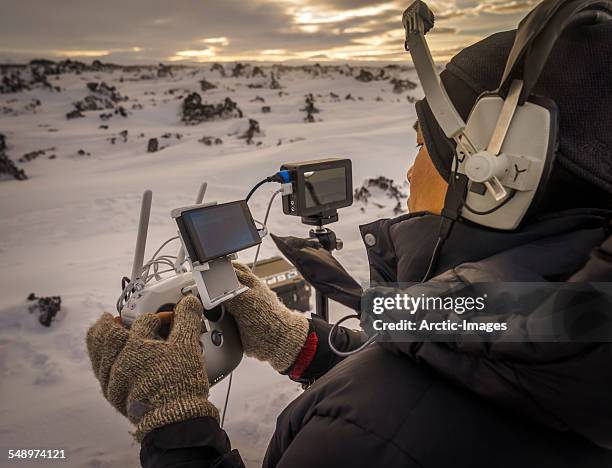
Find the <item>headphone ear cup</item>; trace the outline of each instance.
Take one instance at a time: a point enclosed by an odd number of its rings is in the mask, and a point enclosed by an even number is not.
[[[550,175],[555,157],[557,145],[557,108],[553,101],[543,98],[533,97],[529,102],[517,107],[503,143],[499,157],[504,157],[505,170],[497,176],[508,194],[501,200],[495,200],[488,191],[483,191],[481,184],[471,183],[461,212],[462,217],[477,224],[500,230],[513,230],[519,227],[533,203],[537,203]],[[496,94],[487,93],[480,97],[471,111],[466,127],[466,133],[477,149],[483,150],[487,147],[505,99]],[[469,176],[467,159],[458,165],[458,172]]]
[[[530,101],[535,102],[539,102],[539,105],[547,109],[550,114],[549,143],[542,173],[537,188],[530,205],[521,222],[527,219],[537,211],[545,197],[553,171],[556,163],[559,145],[559,122],[558,118],[559,114],[557,104],[552,100],[547,98],[536,96],[531,96]]]

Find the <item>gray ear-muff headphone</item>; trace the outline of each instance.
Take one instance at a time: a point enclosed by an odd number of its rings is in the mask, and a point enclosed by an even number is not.
[[[459,216],[477,224],[500,230],[512,230],[518,227],[530,208],[535,205],[547,182],[554,162],[557,144],[558,117],[555,103],[550,99],[533,95],[532,91],[558,38],[568,29],[612,19],[612,0],[545,0],[520,23],[499,87],[496,91],[482,94],[475,103],[465,123],[452,104],[438,76],[424,36],[433,27],[434,16],[424,2],[416,0],[403,13],[403,23],[406,30],[406,49],[410,51],[420,81],[433,114],[445,135],[456,143],[455,159],[444,210],[441,214],[452,222],[441,230],[441,238],[446,239],[453,223]]]

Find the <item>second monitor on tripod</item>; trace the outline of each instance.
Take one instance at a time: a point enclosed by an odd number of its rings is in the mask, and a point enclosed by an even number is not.
[[[288,171],[291,185],[291,193],[283,196],[283,212],[289,215],[300,216],[304,224],[320,226],[334,222],[338,220],[337,209],[351,205],[353,201],[352,170],[350,159],[331,158],[327,159],[284,164],[280,170]]]
[[[332,230],[322,226],[338,221],[338,214],[337,209],[349,206],[353,203],[352,166],[349,159],[332,158],[328,159],[285,164],[281,167],[281,171],[287,171],[288,180],[291,185],[290,193],[283,194],[283,210],[285,214],[301,217],[302,223],[313,226],[309,233],[309,241],[330,252],[342,249],[342,242]],[[329,322],[329,310],[328,297],[316,289],[316,313],[325,320]]]

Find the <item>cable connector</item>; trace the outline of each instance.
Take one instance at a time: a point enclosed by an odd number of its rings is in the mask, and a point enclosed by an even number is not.
[[[290,183],[291,179],[290,172],[287,170],[282,170],[272,175],[267,177],[256,184],[250,191],[247,195],[245,199],[247,203],[257,189],[264,184],[270,182],[275,182],[279,183],[284,184]]]
[[[289,182],[287,183],[283,183],[281,186],[281,193],[283,196],[290,195],[293,193],[293,184]]]
[[[288,170],[281,170],[274,175],[270,177],[271,181],[276,182],[283,183],[281,184],[289,183],[291,180],[290,174]]]

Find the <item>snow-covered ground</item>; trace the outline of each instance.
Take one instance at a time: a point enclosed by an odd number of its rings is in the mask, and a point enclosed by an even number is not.
[[[365,179],[382,175],[393,179],[405,192],[405,173],[415,155],[414,108],[406,96],[421,97],[419,89],[396,94],[389,79],[364,82],[338,69],[317,74],[299,67],[276,70],[282,89],[269,89],[271,67],[263,67],[266,77],[243,76],[231,79],[205,67],[177,69],[169,77],[141,79],[142,71],[124,70],[61,74],[49,82],[63,89],[59,93],[40,88],[0,96],[0,134],[6,135],[6,153],[14,162],[30,151],[53,148],[31,162],[16,163],[29,175],[26,181],[0,179],[0,466],[55,466],[50,462],[7,460],[8,448],[65,448],[67,466],[110,467],[138,466],[138,446],[129,436],[130,424],[103,399],[85,352],[84,333],[103,311],[114,311],[122,277],[130,272],[141,193],[147,188],[154,190],[147,254],[175,232],[169,213],[172,208],[191,203],[201,181],[209,181],[208,199],[226,201],[243,198],[254,183],[277,170],[282,162],[335,157],[352,158],[354,185],[358,189]],[[260,362],[246,358],[236,372],[225,427],[249,467],[259,466],[280,410],[301,392],[299,387]],[[368,281],[368,266],[357,225],[379,218],[393,216],[394,201],[380,194],[375,203],[358,203],[340,211],[340,222],[332,226],[345,243],[337,257],[359,281]],[[84,111],[85,118],[65,119],[73,103],[90,94],[85,83],[103,81],[130,99],[120,103],[130,114],[126,117],[117,114],[104,122],[98,115],[107,111]],[[185,126],[180,120],[180,104],[189,91],[198,91],[205,102],[219,103],[229,96],[244,111],[244,117]],[[26,298],[31,291],[40,296],[61,295],[62,309],[49,329],[40,325],[35,314],[28,313]],[[307,236],[308,229],[295,218],[283,216],[278,198],[270,216],[269,230],[280,235]],[[252,199],[251,209],[255,218],[261,218],[273,187],[264,186]],[[263,133],[250,145],[238,138],[248,126],[249,117],[258,121]],[[314,123],[304,123],[304,95],[313,93],[319,112]],[[388,75],[416,81],[416,74],[409,69],[389,68]],[[212,388],[212,401],[222,407],[226,382]],[[271,239],[265,239],[260,259],[277,253]],[[157,138],[163,149],[153,153],[146,152],[149,138]],[[209,146],[197,141],[205,136],[220,137],[224,143]],[[201,93],[199,81],[205,78],[218,88]],[[345,310],[333,304],[332,316],[337,319]],[[34,112],[25,106],[34,99],[41,100]],[[246,250],[239,257],[248,262],[255,252]],[[247,84],[262,84],[264,88],[250,88]],[[262,113],[262,106],[270,106],[270,113]],[[259,95],[265,102],[252,100]]]

